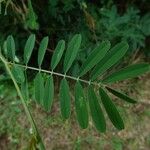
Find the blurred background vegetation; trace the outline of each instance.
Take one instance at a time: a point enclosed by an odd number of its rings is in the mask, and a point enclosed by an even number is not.
[[[80,65],[85,59],[96,43],[100,42],[105,39],[110,40],[113,45],[122,40],[125,40],[129,43],[130,47],[126,56],[119,67],[123,66],[125,64],[129,64],[137,62],[150,62],[150,0],[42,0],[0,0],[0,19],[1,23],[0,28],[0,45],[4,47],[6,38],[10,33],[14,36],[16,43],[18,56],[22,56],[24,45],[27,38],[31,33],[35,33],[37,37],[37,47],[42,37],[49,35],[50,40],[44,61],[43,68],[49,69],[51,56],[58,41],[61,39],[68,41],[75,33],[81,33],[83,38],[80,52],[69,73],[75,76],[79,70]],[[57,93],[58,89],[59,79],[56,80],[56,90],[55,104],[51,113],[46,113],[33,102],[30,102],[30,106],[36,120],[40,129],[48,150],[51,149],[58,150],[64,149],[73,150],[71,149],[80,150],[88,149],[96,150],[100,149],[105,150],[148,150],[150,147],[150,106],[150,96],[149,92],[150,86],[150,75],[145,75],[139,78],[121,83],[122,84],[113,86],[124,90],[130,95],[138,99],[139,103],[133,106],[116,101],[119,105],[119,108],[125,120],[126,129],[120,132],[116,131],[111,125],[108,125],[108,130],[106,134],[98,134],[92,126],[84,131],[80,130],[78,126],[75,122],[75,116],[73,111],[70,121],[65,122],[62,120],[59,112],[58,99]],[[9,78],[4,72],[1,62],[0,63],[0,150],[26,150],[32,142],[29,129],[29,125],[24,114],[24,112],[15,90]],[[32,66],[37,66],[36,62],[37,50],[35,47],[30,64]],[[30,93],[32,94],[33,90],[33,86],[31,81],[30,86]],[[30,80],[32,80],[35,72],[30,72]],[[57,69],[58,72],[62,72],[61,65]],[[22,58],[18,57],[16,60],[22,62]]]

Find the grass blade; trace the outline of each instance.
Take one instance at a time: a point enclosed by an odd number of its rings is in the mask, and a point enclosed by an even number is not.
[[[84,129],[88,127],[88,122],[89,120],[88,115],[87,102],[84,95],[82,86],[80,82],[78,82],[80,81],[76,82],[75,89],[75,106],[77,118],[79,124],[82,129]]]
[[[64,79],[62,79],[60,86],[60,104],[62,117],[65,119],[68,119],[70,115],[71,109],[70,110],[71,105],[70,94],[69,95],[70,90],[69,92],[69,86],[67,81],[64,77]]]
[[[45,53],[48,45],[49,38],[48,37],[44,37],[41,42],[40,45],[38,52],[38,64],[41,69],[42,62],[44,58]]]
[[[149,71],[150,71],[150,64],[143,63],[141,64],[135,64],[122,69],[114,73],[113,73],[104,79],[103,80],[102,82],[105,83],[113,83],[117,81],[121,81],[127,79],[136,77],[145,73]]]
[[[42,105],[44,96],[44,81],[41,73],[39,72],[36,76],[34,81],[34,85],[35,91],[34,89],[35,94],[35,98],[37,102],[38,103]]]
[[[101,88],[99,89],[99,93],[101,97],[102,102],[106,111],[108,115],[108,116],[115,127],[120,130],[124,129],[124,124],[122,119],[116,107],[110,98],[105,91]]]
[[[120,92],[108,87],[106,87],[109,92],[121,99],[130,103],[136,103],[136,101],[125,94]]]
[[[94,80],[99,76],[100,76],[107,70],[115,64],[124,56],[127,51],[129,46],[128,45],[126,42],[121,42],[119,43],[112,48],[106,55],[96,66],[92,72],[91,75],[91,79]]]
[[[82,76],[86,73],[98,63],[105,55],[110,48],[110,42],[108,41],[104,41],[94,49],[89,55],[86,60],[81,67],[81,70],[79,76]]]
[[[15,59],[15,51],[16,51],[14,38],[12,37],[14,36],[10,35],[7,37],[6,44],[7,42],[7,50],[8,56],[13,62]]]
[[[51,111],[52,103],[53,105],[54,93],[54,83],[52,75],[50,76],[49,76],[46,82],[45,87],[45,93],[44,98],[43,105],[45,109],[45,110],[50,112]]]
[[[35,43],[35,35],[33,34],[31,34],[26,42],[24,50],[24,63],[27,64],[28,64],[28,62],[31,56]]]
[[[62,56],[65,49],[65,41],[64,40],[60,40],[57,45],[55,49],[54,53],[52,57],[51,64],[51,68],[53,71],[58,64],[61,59]]]
[[[104,116],[101,108],[97,97],[94,91],[92,86],[89,86],[88,91],[88,97],[90,110],[93,122],[97,130],[101,132],[105,132],[106,130],[106,124]]]
[[[68,71],[76,57],[80,47],[81,41],[81,35],[79,34],[75,34],[77,35],[74,35],[70,42],[69,41],[65,56],[64,61],[64,67],[63,65],[64,69],[64,73],[66,73]]]

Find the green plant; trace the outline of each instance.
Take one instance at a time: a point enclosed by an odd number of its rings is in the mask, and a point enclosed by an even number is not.
[[[32,70],[37,71],[37,73],[34,81],[35,93],[35,99],[37,103],[43,107],[46,111],[50,112],[53,104],[54,90],[54,76],[58,76],[63,78],[60,84],[60,105],[62,117],[65,120],[70,117],[71,109],[71,101],[69,85],[68,81],[73,80],[75,83],[75,108],[78,122],[81,128],[84,129],[88,127],[89,118],[89,114],[88,105],[89,107],[91,116],[94,124],[96,128],[99,132],[106,132],[106,124],[104,115],[101,106],[102,103],[104,107],[109,118],[114,126],[119,130],[124,129],[124,124],[122,119],[115,105],[108,94],[109,92],[118,97],[128,102],[132,103],[136,103],[136,101],[125,94],[111,88],[110,85],[115,82],[120,81],[131,78],[136,77],[142,74],[150,71],[150,64],[145,63],[139,64],[134,64],[120,70],[109,75],[106,75],[105,72],[109,69],[121,59],[125,54],[129,46],[125,41],[116,44],[112,49],[109,41],[104,41],[96,45],[95,49],[91,52],[85,61],[81,66],[80,70],[77,77],[71,76],[67,74],[72,65],[76,58],[80,48],[82,38],[80,34],[75,34],[69,42],[68,41],[66,52],[65,49],[65,41],[63,40],[59,41],[55,49],[51,62],[50,66],[51,70],[45,70],[41,68],[45,53],[47,49],[48,41],[49,41],[48,37],[44,37],[41,42],[39,47],[37,60],[38,64],[38,68],[32,67],[28,65],[35,45],[36,38],[34,34],[31,34],[25,44],[23,58],[25,64],[17,63],[16,60],[16,53],[15,42],[13,36],[9,35],[6,40],[5,45],[1,48],[0,59],[3,63],[5,67],[8,74],[12,80],[23,105],[27,116],[30,122],[33,129],[35,142],[33,146],[34,148],[37,147],[40,149],[45,149],[45,148],[33,117],[29,110],[27,101],[29,100],[27,71]],[[59,73],[54,71],[61,59],[64,53],[63,68],[63,73]],[[92,70],[89,79],[81,78]],[[88,90],[88,96],[86,96],[84,90],[83,85],[86,85]],[[97,90],[99,91],[99,95],[102,102],[100,102],[97,96]]]

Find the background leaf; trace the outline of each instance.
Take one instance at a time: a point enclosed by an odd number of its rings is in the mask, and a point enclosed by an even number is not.
[[[112,48],[102,60],[98,63],[94,69],[91,74],[91,79],[94,80],[99,76],[102,75],[105,71],[111,67],[116,63],[124,56],[127,51],[129,46],[128,45],[126,42],[121,42],[119,43]]]
[[[51,68],[53,71],[59,62],[62,56],[65,49],[65,41],[64,40],[60,40],[57,45],[55,49],[54,53],[52,57],[51,64]]]
[[[109,87],[106,87],[108,91],[112,93],[114,95],[120,98],[121,99],[122,99],[130,103],[136,103],[136,101],[125,94],[117,91]]]
[[[81,67],[80,75],[78,76],[82,76],[86,73],[98,63],[105,55],[110,48],[110,42],[108,41],[104,41],[96,47],[89,55],[86,60]]]
[[[101,97],[102,102],[106,111],[108,115],[108,116],[115,127],[120,130],[124,129],[124,124],[122,119],[116,107],[105,91],[101,88],[99,89],[99,93]]]
[[[14,77],[18,83],[23,83],[25,80],[24,71],[22,67],[15,65],[13,65],[12,70],[11,70]]]
[[[35,98],[38,103],[42,105],[43,104],[44,92],[45,94],[44,87],[44,81],[41,73],[39,72],[36,76],[34,81],[34,85],[35,91],[34,89],[35,94]]]
[[[71,109],[70,111],[71,104],[70,96],[69,92],[70,92],[68,83],[66,79],[64,78],[63,78],[60,84],[60,104],[62,117],[65,119],[68,119],[70,115],[70,114]]]
[[[85,98],[83,89],[81,84],[78,80],[75,85],[75,107],[76,111],[77,119],[79,123],[80,127],[84,129],[88,127],[88,119],[89,121],[88,116],[87,102]]]
[[[64,61],[64,67],[63,65],[64,69],[65,74],[67,71],[68,71],[76,57],[80,47],[81,41],[81,35],[79,34],[75,34],[77,35],[74,35],[70,42],[69,41],[65,56]]]
[[[150,71],[150,64],[143,63],[141,64],[136,64],[129,66],[125,68],[123,68],[118,71],[113,73],[107,77],[101,82],[105,83],[112,83],[117,81],[121,81],[129,78],[133,78],[143,74],[149,71]]]
[[[27,64],[31,56],[35,43],[35,35],[33,34],[31,34],[28,39],[25,45],[24,52],[24,63]]]
[[[54,97],[54,87],[53,78],[51,74],[46,81],[44,95],[43,105],[46,111],[51,111],[51,109]]]
[[[88,97],[90,110],[92,118],[92,119],[97,130],[101,132],[105,132],[106,130],[106,124],[104,116],[101,108],[97,97],[94,91],[92,86],[89,86],[88,91]]]
[[[23,96],[26,101],[30,100],[29,99],[29,95],[28,86],[28,81],[26,71],[24,72],[25,76],[25,81],[21,83],[21,91]]]
[[[7,37],[6,44],[7,42],[7,50],[8,56],[13,62],[15,59],[15,51],[16,51],[14,38],[12,37],[14,36],[10,35]]]
[[[44,57],[48,44],[49,38],[48,37],[44,37],[41,42],[40,45],[38,52],[38,63],[39,67],[41,67],[43,59],[44,59]]]

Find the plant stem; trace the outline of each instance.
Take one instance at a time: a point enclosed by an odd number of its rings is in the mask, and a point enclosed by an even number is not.
[[[92,84],[96,86],[101,86],[96,82],[90,81],[82,79],[67,75],[59,73],[52,71],[41,69],[33,67],[23,65],[19,64],[16,64],[15,62],[15,65],[25,68],[32,70],[38,71],[51,74],[56,75],[58,76],[63,77],[74,80],[83,82],[84,83],[88,84]],[[14,63],[10,62],[8,63],[13,65]]]
[[[19,87],[9,67],[9,63],[7,61],[2,55],[0,52],[0,58],[3,63],[4,63],[5,67],[13,82],[19,96],[23,105],[25,112],[30,123],[33,129],[33,133],[34,132],[39,143],[39,146],[40,150],[45,150],[45,146],[44,145],[41,137],[38,130],[35,122],[29,109],[26,102],[23,97]]]

